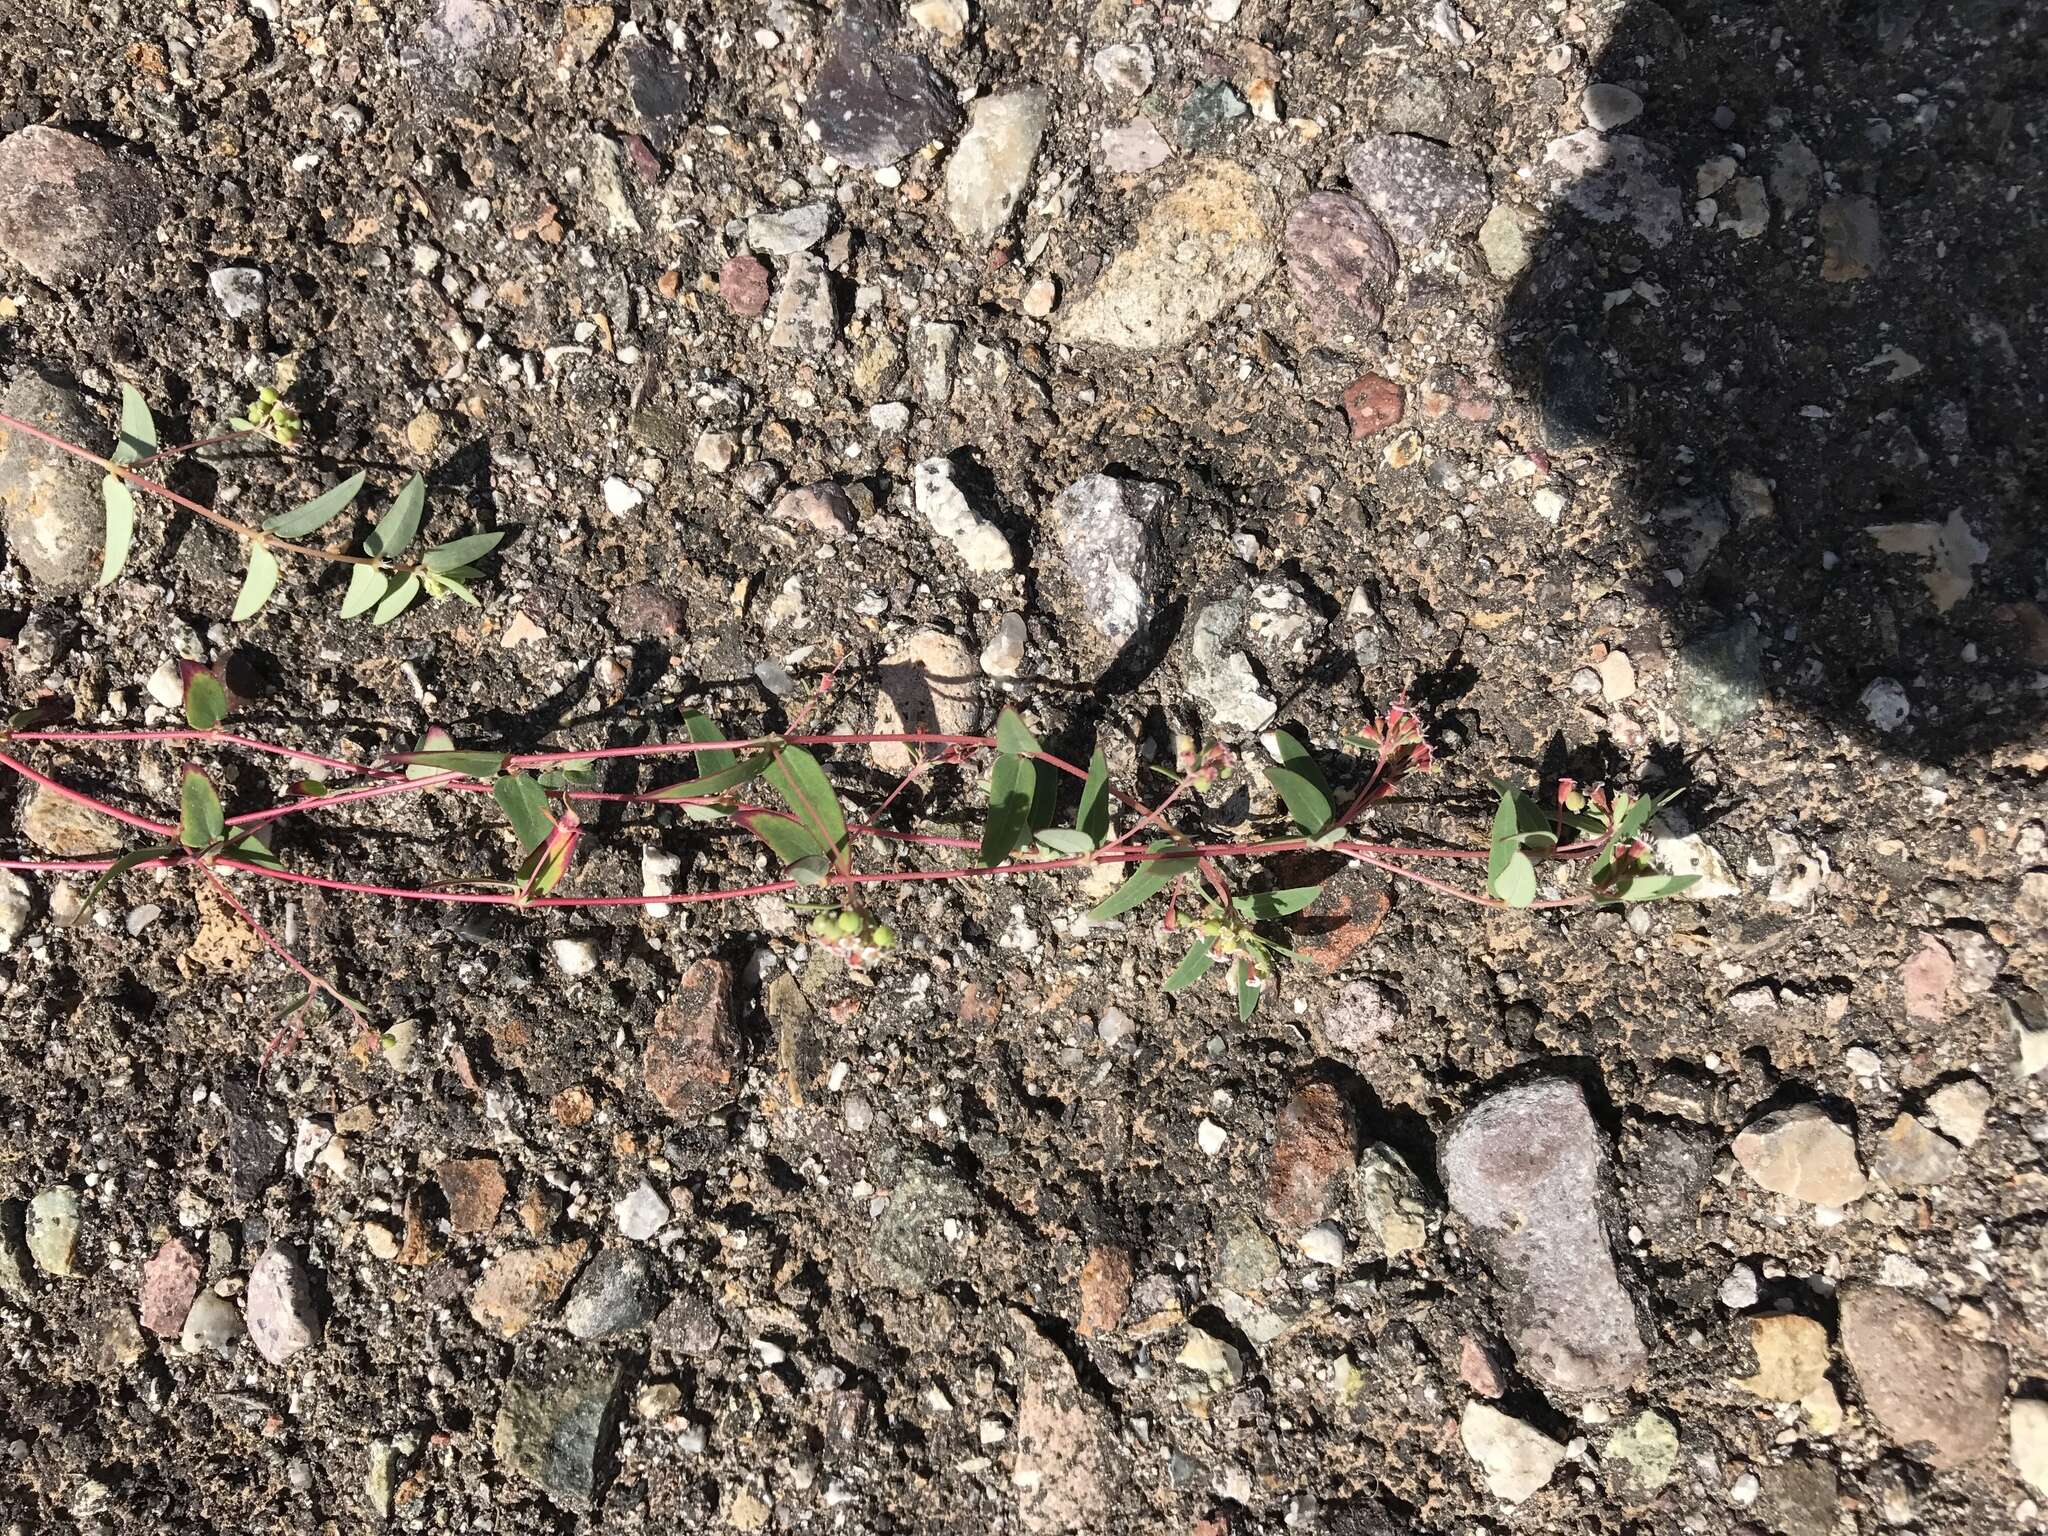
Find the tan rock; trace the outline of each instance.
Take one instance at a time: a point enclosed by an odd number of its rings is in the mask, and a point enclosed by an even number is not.
[[[490,1262],[470,1295],[469,1312],[478,1325],[509,1339],[531,1323],[536,1315],[559,1299],[581,1263],[588,1245],[584,1240],[561,1245],[510,1252]]]
[[[38,848],[60,857],[75,857],[120,850],[124,843],[124,833],[119,823],[45,787],[37,787],[30,796],[22,814],[21,826],[24,837]]]
[[[876,731],[883,734],[929,732],[948,734],[972,733],[980,717],[976,686],[978,673],[974,657],[960,640],[938,630],[922,630],[910,636],[879,668],[876,702]],[[870,750],[874,762],[887,772],[906,773],[919,758],[937,756],[944,748],[880,742]]]
[[[1735,1383],[1757,1397],[1774,1402],[1800,1402],[1824,1384],[1830,1358],[1828,1338],[1824,1326],[1811,1318],[1790,1314],[1753,1317],[1749,1321],[1750,1345],[1758,1360],[1756,1373]]]
[[[1761,1117],[1736,1137],[1733,1150],[1738,1162],[1758,1185],[1769,1191],[1819,1206],[1843,1207],[1864,1196],[1869,1185],[1858,1161],[1854,1135],[1815,1104],[1802,1104]]]
[[[1840,1333],[1843,1349],[1866,1407],[1892,1440],[1903,1447],[1926,1446],[1925,1458],[1936,1467],[1949,1468],[1977,1461],[1997,1448],[1999,1423],[2009,1365],[2005,1348],[1965,1337],[1931,1305],[1887,1286],[1845,1286],[1840,1295]]]

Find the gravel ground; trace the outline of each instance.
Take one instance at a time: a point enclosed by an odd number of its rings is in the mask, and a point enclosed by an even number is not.
[[[978,729],[1009,703],[1068,756],[1098,745],[1129,784],[1191,726],[1258,759],[1269,723],[1327,748],[1404,692],[1426,719],[1445,771],[1375,824],[1387,836],[1484,841],[1489,779],[1567,776],[1683,792],[1656,827],[1659,860],[1704,875],[1687,900],[1620,911],[1491,914],[1349,870],[1295,926],[1302,955],[1246,1023],[1222,991],[1159,992],[1179,953],[1148,916],[1091,926],[1079,877],[894,887],[878,902],[904,942],[869,979],[807,943],[789,903],[508,914],[250,888],[257,913],[378,1021],[381,1050],[329,1019],[258,1079],[293,980],[219,902],[172,876],[130,875],[81,922],[76,884],[0,879],[0,1530],[1002,1531],[1986,1533],[2048,1524],[2048,830],[2040,273],[2048,270],[2039,17],[1991,5],[1306,4],[662,3],[0,3],[0,408],[108,444],[124,384],[187,442],[276,385],[308,423],[294,455],[228,450],[178,460],[173,485],[255,520],[359,468],[374,510],[423,473],[431,540],[508,527],[468,606],[422,602],[385,628],[338,617],[343,581],[292,563],[267,610],[236,625],[237,540],[148,507],[125,575],[102,588],[95,477],[0,433],[0,648],[9,708],[53,701],[97,726],[174,723],[179,659],[217,665],[249,730],[302,749],[377,753],[441,725],[463,742],[578,749],[675,735],[692,707],[739,731],[783,729],[834,666],[821,729],[927,717]],[[290,830],[288,861],[403,885],[506,867],[507,839],[454,795]],[[700,889],[767,877],[767,860],[714,827],[617,806],[592,818],[575,890]],[[138,808],[175,799],[176,756],[41,748],[38,764]],[[22,851],[103,852],[122,838],[8,781],[0,805]],[[1188,828],[1272,828],[1275,800],[1255,772],[1187,805]],[[948,828],[979,790],[949,766],[900,801],[908,825]],[[230,810],[284,795],[291,765],[218,760]],[[850,799],[884,794],[901,771],[846,752],[833,772]]]

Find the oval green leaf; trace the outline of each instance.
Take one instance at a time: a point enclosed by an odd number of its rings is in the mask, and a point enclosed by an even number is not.
[[[387,625],[400,617],[420,594],[421,584],[419,577],[414,574],[406,576],[392,587],[377,606],[372,618],[373,625],[379,627]]]
[[[267,546],[259,543],[250,543],[247,571],[231,616],[233,622],[245,622],[260,612],[275,591],[280,575],[279,564]]]
[[[370,555],[380,558],[394,558],[411,543],[418,531],[425,505],[425,486],[422,478],[415,474],[400,491],[391,508],[365,536],[364,549]]]
[[[266,530],[288,539],[302,539],[316,532],[352,504],[365,483],[365,473],[359,472],[298,506],[268,520],[263,525]]]
[[[103,479],[102,490],[105,515],[105,537],[103,559],[98,585],[104,587],[116,580],[124,569],[131,552],[138,509],[132,491],[120,477],[109,475]]]
[[[353,619],[373,610],[384,598],[390,589],[391,577],[385,572],[371,565],[356,565],[351,567],[351,574],[340,612],[342,619]]]

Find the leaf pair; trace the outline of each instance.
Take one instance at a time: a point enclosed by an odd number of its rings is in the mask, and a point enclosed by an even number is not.
[[[1677,796],[1677,791],[1664,797],[1616,795],[1612,806],[1613,821],[1600,850],[1589,867],[1588,879],[1602,900],[1629,902],[1653,901],[1674,897],[1698,882],[1698,875],[1675,876],[1659,873],[1628,852],[1653,815]]]
[[[1492,827],[1489,850],[1487,889],[1489,894],[1515,908],[1527,907],[1537,898],[1538,882],[1532,855],[1546,855],[1557,846],[1556,831],[1532,797],[1505,784],[1497,783],[1500,795]]]
[[[770,750],[761,776],[789,807],[789,812],[755,811],[744,816],[744,823],[787,867],[792,877],[806,884],[821,884],[831,873],[849,871],[851,864],[850,842],[838,797],[815,756],[801,748],[779,744]],[[733,764],[730,771],[736,771],[744,764]]]
[[[663,787],[652,795],[655,800],[693,800],[724,795],[760,776],[773,760],[771,752],[755,752],[742,756],[731,748],[713,747],[695,753],[695,765],[701,770],[697,777]],[[727,739],[719,725],[708,716],[692,711],[684,715],[685,731],[693,742],[715,742]],[[680,808],[693,820],[708,821],[720,819],[729,813],[721,806],[689,804]]]
[[[1305,837],[1315,839],[1332,830],[1335,808],[1330,790],[1321,770],[1305,746],[1290,734],[1277,730],[1270,733],[1271,746],[1278,762],[1264,766],[1265,776],[1288,809],[1290,819]]]
[[[1077,857],[1092,853],[1109,841],[1111,829],[1111,800],[1106,759],[1099,748],[1092,752],[1073,828],[1038,827],[1033,834],[1036,842],[1046,850],[1065,857]]]
[[[102,481],[102,495],[105,518],[105,536],[102,565],[97,585],[106,587],[119,577],[130,557],[137,518],[137,504],[133,492],[123,476],[109,472]],[[120,433],[110,459],[114,465],[128,466],[158,452],[158,436],[152,413],[143,397],[132,385],[123,384]]]
[[[1005,707],[998,717],[996,736],[999,754],[991,767],[988,789],[988,808],[978,855],[983,867],[1002,865],[1033,836],[1057,853],[1061,842],[1078,843],[1078,828],[1073,839],[1054,832],[1049,840],[1045,831],[1056,809],[1056,781],[1052,770],[1036,758],[1043,748],[1013,708]],[[1095,845],[1091,842],[1077,851],[1090,853]]]

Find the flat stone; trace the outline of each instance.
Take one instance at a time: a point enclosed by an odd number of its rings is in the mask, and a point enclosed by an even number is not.
[[[1549,142],[1543,157],[1568,206],[1595,224],[1627,223],[1650,247],[1661,248],[1669,244],[1683,225],[1683,203],[1676,176],[1661,154],[1642,139],[1626,135],[1605,135],[1591,128]]]
[[[812,253],[800,252],[790,257],[785,267],[769,347],[779,350],[789,350],[820,357],[827,355],[839,344],[840,326],[837,302],[824,262]]]
[[[1188,645],[1187,687],[1208,723],[1224,730],[1243,733],[1264,727],[1278,707],[1276,701],[1263,691],[1247,657],[1237,643],[1243,628],[1248,594],[1243,592],[1205,604],[1195,616]]]
[[[1508,1503],[1520,1503],[1547,1485],[1566,1452],[1564,1446],[1539,1430],[1488,1405],[1477,1401],[1466,1404],[1460,1419],[1460,1434],[1466,1452],[1479,1467],[1488,1490],[1494,1497]]]
[[[670,1219],[671,1212],[667,1203],[651,1184],[643,1179],[613,1206],[614,1219],[622,1236],[635,1241],[652,1239]]]
[[[771,290],[769,270],[766,265],[752,255],[742,252],[734,255],[725,262],[719,271],[718,284],[721,298],[734,315],[747,319],[757,318],[766,312]]]
[[[1055,501],[1053,510],[1064,566],[1095,632],[1115,647],[1124,646],[1142,635],[1152,616],[1153,536],[1163,517],[1167,499],[1166,488],[1153,483],[1093,473],[1069,485]]]
[[[1418,248],[1469,235],[1477,230],[1492,205],[1486,177],[1470,159],[1429,139],[1399,134],[1378,134],[1360,140],[1345,157],[1346,174],[1361,199],[1398,243]]]
[[[1588,87],[1581,96],[1581,112],[1589,127],[1604,132],[1623,126],[1641,116],[1643,109],[1643,99],[1631,89],[1608,83],[1597,83]]]
[[[105,277],[142,249],[160,214],[158,178],[144,166],[124,157],[118,158],[89,140],[43,125],[29,125],[0,140],[0,251],[38,280],[55,286],[77,278]]]
[[[1226,161],[1200,162],[1143,216],[1132,245],[1116,255],[1090,290],[1064,308],[1055,322],[1056,338],[1073,345],[1102,345],[1129,352],[1179,347],[1264,281],[1275,265],[1270,240],[1272,217],[1270,192],[1251,172]]]
[[[1620,1283],[1602,1215],[1611,1198],[1606,1150],[1578,1084],[1553,1077],[1496,1092],[1462,1117],[1439,1147],[1440,1172],[1452,1209],[1469,1223],[1498,1280],[1506,1289],[1511,1344],[1525,1373],[1547,1390],[1575,1393],[1623,1389],[1646,1368],[1649,1353],[1631,1300]]]
[[[1758,1474],[1761,1488],[1757,1508],[1768,1528],[1782,1536],[1827,1536],[1836,1530],[1840,1507],[1838,1480],[1834,1468],[1822,1460],[1796,1457],[1781,1464],[1765,1466]]]
[[[1264,1197],[1266,1217],[1290,1236],[1330,1215],[1340,1204],[1358,1160],[1358,1127],[1353,1111],[1333,1085],[1316,1081],[1299,1090],[1278,1114]]]
[[[1104,1421],[1089,1392],[1083,1390],[1066,1355],[1056,1344],[1040,1335],[1035,1324],[1021,1312],[1011,1313],[1022,1380],[1015,1423],[1014,1467],[1008,1480],[1016,1490],[1018,1522],[1026,1536],[1061,1536],[1097,1528],[1102,1514],[1125,1483],[1113,1429]]]
[[[1423,1249],[1428,1242],[1431,1208],[1422,1184],[1398,1153],[1377,1142],[1365,1148],[1359,1156],[1357,1178],[1359,1204],[1384,1256],[1391,1260]]]
[[[500,1403],[493,1430],[493,1451],[501,1465],[539,1487],[551,1500],[574,1512],[592,1511],[610,1472],[609,1462],[626,1375],[623,1361],[562,1346],[543,1348],[518,1360]]]
[[[887,1203],[876,1217],[866,1245],[867,1268],[880,1285],[907,1294],[923,1294],[955,1275],[961,1262],[959,1250],[944,1235],[947,1218],[970,1223],[981,1215],[980,1200],[958,1177],[918,1158],[906,1158],[887,1189]]]
[[[597,1254],[577,1279],[562,1312],[563,1325],[572,1336],[585,1341],[612,1337],[647,1327],[660,1314],[668,1298],[652,1260],[640,1249],[607,1249]]]
[[[1011,612],[1003,615],[998,621],[989,641],[981,653],[980,664],[984,673],[998,679],[1014,678],[1022,672],[1028,652],[1029,634],[1022,614]]]
[[[1958,977],[1958,967],[1953,954],[1941,941],[1929,933],[1920,937],[1917,947],[1899,971],[1906,1015],[1910,1019],[1923,1024],[1938,1024],[1946,1018],[1951,1004],[1951,993]]]
[[[511,1251],[489,1261],[471,1293],[467,1310],[480,1327],[509,1339],[531,1324],[536,1314],[558,1300],[582,1262],[589,1244],[581,1239],[567,1244]]]
[[[1094,1337],[1115,1332],[1120,1325],[1130,1300],[1133,1272],[1130,1256],[1123,1249],[1106,1245],[1092,1247],[1079,1272],[1079,1314],[1075,1332],[1082,1338]]]
[[[746,228],[747,245],[758,254],[776,257],[787,257],[812,248],[825,239],[830,230],[832,218],[832,205],[824,202],[814,202],[786,210],[749,215]]]
[[[1954,1177],[1960,1166],[1961,1150],[1910,1113],[1901,1113],[1881,1136],[1871,1156],[1871,1173],[1893,1188],[1917,1188],[1946,1183]]]
[[[1174,148],[1149,117],[1140,117],[1132,122],[1104,128],[1097,139],[1104,170],[1115,175],[1143,175],[1173,158]]]
[[[1342,403],[1349,421],[1351,439],[1355,441],[1375,435],[1398,424],[1405,413],[1406,393],[1400,384],[1376,374],[1366,374],[1352,382],[1343,392]]]
[[[839,486],[829,481],[820,481],[786,491],[774,503],[770,514],[775,520],[786,525],[805,527],[828,538],[844,537],[854,531],[855,511],[851,500]]]
[[[1984,1132],[1992,1102],[1991,1092],[1985,1084],[1974,1078],[1965,1078],[1942,1086],[1927,1097],[1927,1108],[1942,1133],[1966,1148],[1974,1146]]]
[[[225,1358],[232,1355],[236,1346],[246,1335],[246,1327],[242,1316],[232,1303],[211,1290],[201,1290],[189,1310],[179,1337],[180,1349],[187,1354],[209,1353]]]
[[[181,1239],[171,1237],[143,1267],[140,1301],[141,1326],[162,1337],[172,1338],[180,1335],[199,1291],[203,1271],[199,1259]]]
[[[77,1275],[76,1256],[82,1225],[81,1207],[77,1192],[65,1185],[39,1192],[28,1204],[25,1226],[26,1249],[38,1268],[48,1275],[63,1278]]]
[[[1024,192],[1046,128],[1049,98],[1044,90],[1034,87],[981,99],[971,104],[969,122],[948,164],[945,179],[948,216],[956,231],[972,246],[987,246],[1004,230]]]
[[[949,457],[934,457],[918,462],[913,473],[913,497],[916,508],[937,535],[948,542],[972,572],[982,575],[1002,574],[1014,569],[1015,559],[1008,540],[999,527],[983,515],[978,503],[979,494],[963,484],[959,466]]]
[[[209,275],[209,286],[224,315],[231,320],[248,320],[263,314],[266,301],[266,282],[264,274],[258,269],[246,267],[227,267],[214,270]]]
[[[98,574],[104,542],[105,517],[97,477],[85,463],[12,429],[0,425],[0,527],[4,527],[7,552],[24,567],[40,592],[50,595],[72,595],[90,588]],[[88,449],[106,446],[107,429],[88,412],[76,394],[51,383],[32,372],[22,372],[0,398],[0,411]]]
[[[839,162],[869,170],[891,166],[929,143],[949,138],[960,123],[960,110],[950,85],[925,59],[891,46],[900,17],[895,0],[841,0],[822,39],[826,54],[805,104],[806,119],[815,124],[822,149]]]
[[[705,958],[695,961],[657,1012],[642,1055],[643,1082],[664,1111],[675,1120],[695,1120],[730,1102],[739,1064],[740,1043],[732,1018],[732,969],[724,960]]]
[[[1181,148],[1192,155],[1220,149],[1248,115],[1248,105],[1231,85],[1221,80],[1210,80],[1202,83],[1188,94],[1175,121],[1175,137]]]
[[[2048,1402],[2028,1397],[2014,1401],[2010,1414],[2010,1451],[2014,1468],[2023,1481],[2039,1495],[2048,1496]]]
[[[1818,1105],[1801,1104],[1766,1115],[1750,1125],[1735,1138],[1733,1149],[1737,1161],[1761,1188],[1812,1204],[1840,1208],[1862,1198],[1869,1186],[1858,1160],[1854,1135]]]
[[[1681,651],[1681,709],[1697,731],[1711,739],[1745,720],[1762,704],[1764,692],[1762,634],[1753,620],[1744,617],[1688,641]]]
[[[508,1191],[501,1165],[496,1158],[447,1159],[436,1169],[435,1176],[447,1202],[450,1228],[455,1234],[471,1235],[489,1232],[495,1224]]]
[[[959,639],[938,630],[915,631],[883,660],[876,677],[875,730],[883,734],[927,732],[950,734],[970,734],[981,719],[975,659]],[[877,743],[869,750],[874,763],[888,772],[906,773],[920,757],[936,756],[943,749],[898,743]]]
[[[1828,283],[1844,283],[1868,279],[1882,266],[1883,253],[1878,211],[1873,199],[1855,196],[1830,199],[1820,210],[1819,225],[1822,247],[1821,278]]]
[[[1681,1447],[1675,1426],[1663,1414],[1644,1410],[1608,1439],[1602,1463],[1611,1484],[1625,1497],[1647,1499],[1659,1492],[1671,1479],[1677,1465]]]
[[[1771,1402],[1799,1402],[1824,1383],[1831,1358],[1826,1328],[1815,1320],[1794,1314],[1775,1314],[1747,1319],[1749,1343],[1759,1363],[1756,1372],[1736,1384],[1753,1395]]]
[[[1976,1461],[1996,1450],[2009,1360],[2005,1348],[1965,1337],[1929,1304],[1890,1287],[1854,1285],[1843,1287],[1838,1301],[1841,1343],[1866,1406],[1896,1445],[1925,1449],[1925,1458],[1935,1467],[1952,1468]]]
[[[1513,204],[1501,203],[1493,207],[1480,227],[1478,239],[1489,269],[1496,278],[1511,282],[1528,268],[1533,256],[1537,225],[1532,216]]]
[[[1152,88],[1157,67],[1152,49],[1146,44],[1117,42],[1106,45],[1092,55],[1089,62],[1089,71],[1108,93],[1133,99],[1142,96]]]
[[[267,1250],[250,1269],[246,1298],[246,1327],[257,1352],[276,1366],[315,1344],[322,1333],[310,1281],[298,1254],[288,1247],[275,1246]]]
[[[24,1239],[25,1209],[21,1201],[0,1199],[0,1295],[24,1302],[30,1299],[34,1289],[30,1255]]]

